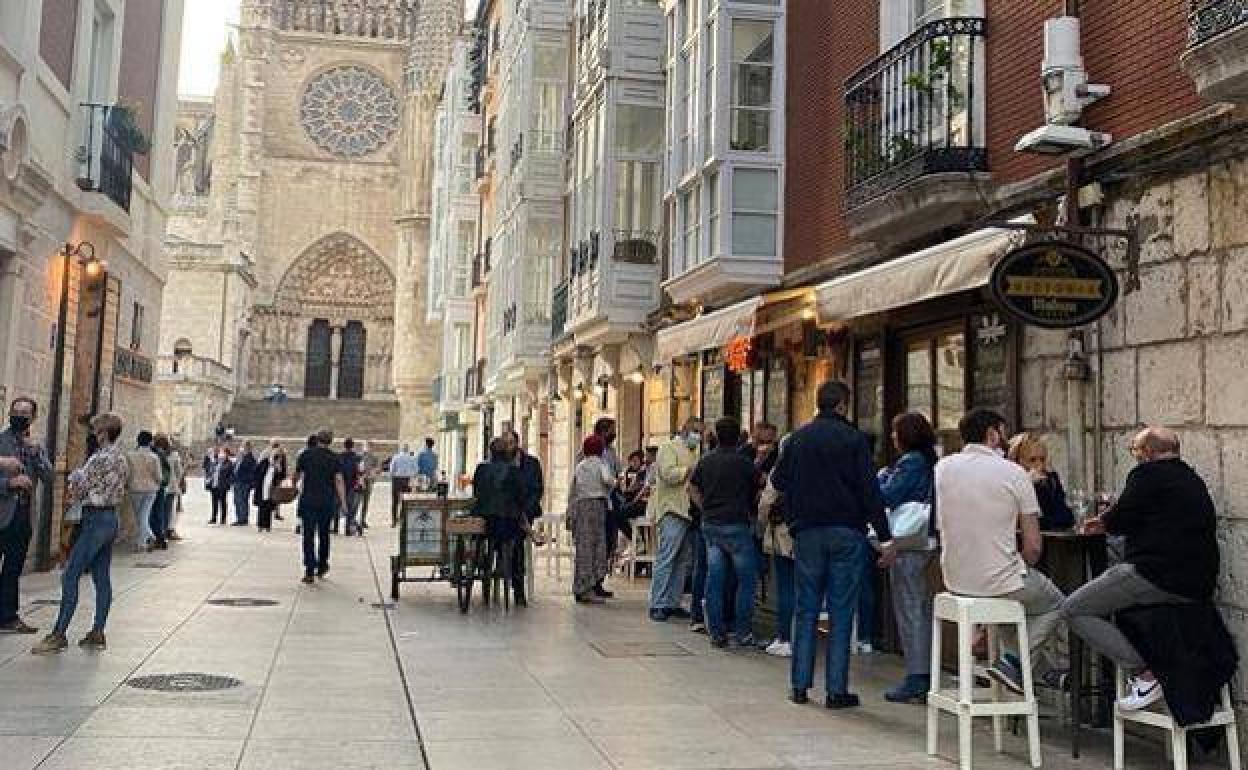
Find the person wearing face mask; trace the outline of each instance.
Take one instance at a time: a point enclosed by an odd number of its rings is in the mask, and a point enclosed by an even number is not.
[[[1028,644],[1035,662],[1036,653],[1058,626],[1064,596],[1048,577],[1033,567],[1043,554],[1039,518],[1040,508],[1031,479],[1023,468],[1003,457],[1007,436],[1005,418],[990,410],[980,408],[967,412],[958,425],[965,447],[959,452],[944,458],[935,466],[935,502],[943,544],[941,563],[945,584],[952,593],[977,597],[997,597],[1020,601],[1026,614],[1029,640],[1012,639],[1011,629],[1003,631],[1005,653],[986,670],[989,677],[1013,693],[1023,695],[1023,672],[1016,653],[1019,644]],[[1018,534],[1022,532],[1021,552]]]
[[[32,505],[36,482],[51,483],[52,468],[42,448],[30,440],[30,428],[38,408],[33,400],[19,396],[10,406],[8,427],[0,435],[0,633],[34,634],[37,629],[24,623],[18,614],[20,593],[19,584],[32,535]]]
[[[690,619],[691,613],[681,607],[681,597],[691,566],[692,549],[690,503],[686,485],[698,460],[704,424],[699,417],[690,417],[685,422],[681,432],[660,447],[656,461],[655,483],[647,505],[648,518],[655,522],[658,535],[658,545],[653,568],[649,604],[649,616],[652,621],[665,622],[672,617]]]
[[[53,654],[68,648],[66,633],[77,607],[80,577],[89,569],[96,591],[94,622],[91,630],[78,644],[85,649],[103,650],[106,644],[104,631],[112,601],[110,573],[113,545],[119,530],[117,510],[126,493],[129,466],[125,456],[116,445],[122,429],[122,421],[116,415],[105,413],[92,418],[90,426],[99,443],[99,450],[68,477],[69,496],[81,504],[82,516],[80,533],[73,546],[62,577],[62,595],[59,613],[52,632],[31,650],[35,654]]]

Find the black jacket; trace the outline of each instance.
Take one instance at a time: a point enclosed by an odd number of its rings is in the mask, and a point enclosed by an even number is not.
[[[773,486],[784,495],[784,519],[794,536],[804,529],[822,526],[842,526],[864,532],[870,523],[882,543],[891,540],[891,533],[877,482],[867,438],[844,418],[835,414],[820,413],[815,419],[790,435],[771,476]]]
[[[1230,682],[1237,669],[1238,656],[1235,644],[1216,608],[1209,601],[1185,605],[1158,605],[1134,607],[1117,613],[1116,623],[1161,683],[1166,703],[1178,724],[1185,726],[1203,723],[1211,717],[1222,687]]]
[[[250,488],[254,486],[257,481],[256,477],[258,464],[255,455],[249,451],[240,455],[234,474],[234,483],[244,485]]]
[[[1118,502],[1102,516],[1108,534],[1125,536],[1125,561],[1134,565],[1145,579],[1162,589],[1196,601],[1206,601],[1214,595],[1219,569],[1219,553],[1216,534],[1216,514],[1213,502],[1202,479],[1182,459],[1174,458],[1141,463],[1130,472]]]
[[[539,460],[526,452],[520,452],[517,469],[522,487],[522,501],[521,510],[530,522],[542,516],[542,501],[544,490],[543,470]]]
[[[518,523],[522,513],[523,487],[518,469],[507,461],[490,461],[478,465],[474,473],[473,488],[475,497],[474,514],[486,518],[489,534],[493,537],[507,539],[519,537],[522,531]]]
[[[1039,519],[1040,530],[1051,531],[1070,529],[1074,522],[1073,513],[1067,503],[1064,489],[1057,473],[1049,471],[1044,480],[1033,483],[1041,511]]]

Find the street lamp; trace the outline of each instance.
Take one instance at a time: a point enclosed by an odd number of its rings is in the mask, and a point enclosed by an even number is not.
[[[59,254],[62,259],[61,279],[56,342],[45,445],[52,462],[57,464],[59,426],[62,397],[66,341],[66,333],[71,277],[71,263],[76,262],[84,270],[84,280],[96,286],[104,274],[107,265],[97,257],[93,243],[82,241],[77,244],[66,243]],[[39,572],[51,569],[51,548],[52,516],[54,489],[45,488],[41,500],[39,529],[37,533],[35,553],[35,567]]]

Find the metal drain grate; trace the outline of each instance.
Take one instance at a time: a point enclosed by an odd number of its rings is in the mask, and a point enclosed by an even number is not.
[[[125,680],[128,686],[138,689],[163,692],[203,692],[223,690],[241,686],[242,680],[227,676],[198,673],[177,673],[175,674],[160,674],[136,677]]]
[[[388,610],[392,610],[397,608],[397,604],[393,602],[377,602],[369,604],[372,609]]]
[[[232,598],[210,599],[206,603],[214,606],[247,608],[248,607],[262,607],[275,606],[280,603],[275,600],[258,598],[243,597],[239,598]]]
[[[145,569],[162,569],[167,568],[168,564],[156,562],[138,562],[133,565],[134,568]]]
[[[590,643],[591,647],[605,658],[664,657],[672,657],[689,656],[693,654],[690,650],[676,643],[657,641],[603,641]]]
[[[59,606],[62,602],[58,599],[37,599],[30,602],[31,606]]]

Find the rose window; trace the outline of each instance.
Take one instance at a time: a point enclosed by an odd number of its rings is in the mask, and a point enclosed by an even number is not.
[[[387,144],[397,131],[400,117],[398,101],[392,88],[377,74],[357,66],[343,66],[321,73],[309,83],[303,95],[300,110],[300,122],[307,136],[320,148],[339,157],[356,158],[372,154]]]

